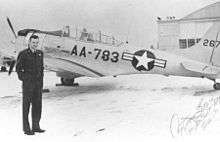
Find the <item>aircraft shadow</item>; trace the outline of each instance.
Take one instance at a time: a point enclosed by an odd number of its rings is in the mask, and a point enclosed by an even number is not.
[[[85,85],[81,85],[77,87],[73,87],[69,86],[68,87],[64,86],[59,86],[51,88],[49,93],[45,93],[44,92],[43,97],[47,99],[54,98],[62,98],[70,96],[83,95],[91,94],[90,95],[98,94],[109,91],[116,90],[117,88],[117,84],[107,83],[103,83],[101,84]]]
[[[209,95],[213,93],[219,92],[219,90],[217,90],[211,89],[213,90],[208,90],[198,91],[194,91],[196,92],[192,95],[195,96],[200,96],[205,95]]]
[[[220,92],[220,90],[216,90],[208,88],[209,87],[199,86],[193,86],[189,87],[164,87],[159,90],[165,93],[175,92],[179,92],[183,94],[197,96],[203,96],[203,95],[207,96],[214,95],[218,95],[218,92]]]

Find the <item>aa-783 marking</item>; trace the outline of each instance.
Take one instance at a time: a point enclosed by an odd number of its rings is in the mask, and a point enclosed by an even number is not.
[[[114,63],[118,62],[119,60],[120,53],[119,55],[119,53],[115,51],[111,52],[110,50],[104,50],[97,48],[94,49],[94,51],[90,51],[86,52],[86,48],[84,45],[83,48],[79,51],[78,52],[77,45],[75,45],[71,51],[70,55],[73,55],[83,57],[87,57],[87,53],[92,55],[94,52],[95,57],[94,55],[94,59],[96,59],[96,60],[101,58],[104,61],[110,61]]]

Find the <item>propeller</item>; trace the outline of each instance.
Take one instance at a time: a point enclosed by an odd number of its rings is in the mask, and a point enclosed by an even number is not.
[[[10,19],[7,17],[7,21],[12,32],[15,38],[16,40],[17,38],[17,36],[11,23]]]
[[[16,60],[12,60],[10,64],[9,71],[8,70],[8,75],[12,75],[11,74],[16,63]]]
[[[16,63],[16,61],[17,60],[13,59],[10,64],[9,71],[8,70],[8,75],[10,75],[11,74]],[[7,16],[7,21],[10,28],[15,38],[16,40],[17,38],[17,36],[13,27],[9,18]]]

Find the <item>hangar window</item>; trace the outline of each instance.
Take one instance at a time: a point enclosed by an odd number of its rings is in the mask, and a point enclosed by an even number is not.
[[[188,47],[190,47],[194,45],[195,45],[195,39],[188,39]]]
[[[182,49],[187,48],[187,43],[186,39],[179,39],[179,47]]]
[[[201,40],[201,38],[198,38],[194,39],[179,39],[179,45],[180,49],[189,48],[197,43]]]

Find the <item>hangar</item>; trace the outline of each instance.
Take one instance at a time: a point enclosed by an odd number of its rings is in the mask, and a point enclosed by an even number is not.
[[[157,24],[158,22],[158,48],[162,50],[171,51],[175,51],[175,49],[180,49],[189,48],[199,41],[206,31],[207,31],[214,21],[220,21],[220,2],[219,2],[212,4],[198,10],[180,19],[175,19],[175,17],[167,17],[167,19],[165,20],[161,20],[158,16]]]

